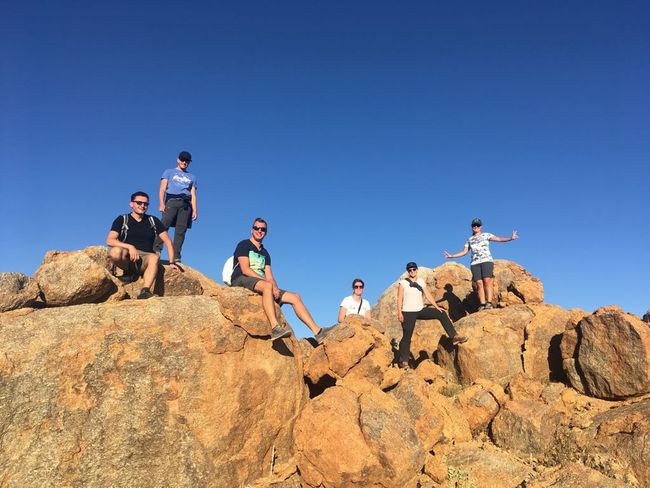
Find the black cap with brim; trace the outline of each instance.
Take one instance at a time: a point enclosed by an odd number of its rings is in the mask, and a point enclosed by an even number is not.
[[[408,262],[406,265],[406,270],[408,270],[410,268],[418,268],[418,265],[414,262]]]
[[[473,227],[478,226],[482,226],[482,222],[480,218],[476,218],[472,220],[471,226]]]
[[[183,160],[190,161],[192,160],[192,157],[190,153],[186,151],[181,151],[178,157],[179,160]]]

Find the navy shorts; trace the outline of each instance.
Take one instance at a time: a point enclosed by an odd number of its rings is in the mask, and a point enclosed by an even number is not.
[[[484,278],[493,278],[494,276],[493,272],[494,266],[494,262],[483,262],[475,265],[471,265],[472,279],[474,281],[478,281]]]

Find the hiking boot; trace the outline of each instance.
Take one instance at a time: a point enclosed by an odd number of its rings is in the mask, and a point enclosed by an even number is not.
[[[124,284],[128,284],[137,281],[138,277],[137,275],[130,273],[125,273],[118,277],[119,281]]]
[[[287,328],[282,327],[279,325],[277,325],[272,328],[271,333],[271,337],[272,341],[286,337],[291,335],[291,330]]]
[[[491,302],[487,302],[489,303],[486,303],[484,309],[493,309],[493,306]]]
[[[154,297],[159,296],[151,292],[148,288],[144,287],[143,287],[140,293],[137,298],[138,299],[148,299]]]
[[[467,342],[469,337],[465,336],[456,335],[452,340],[452,345],[456,345]]]
[[[324,341],[325,337],[333,330],[335,326],[332,326],[328,327],[321,327],[320,331],[315,335],[316,343],[320,344]]]

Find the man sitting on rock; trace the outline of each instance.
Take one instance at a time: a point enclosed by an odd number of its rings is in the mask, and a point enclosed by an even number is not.
[[[268,226],[264,219],[256,218],[253,223],[250,238],[241,241],[237,246],[234,252],[234,267],[231,278],[231,286],[243,287],[262,295],[264,311],[271,327],[271,339],[276,340],[290,335],[292,331],[279,325],[275,312],[274,301],[280,305],[287,303],[291,304],[297,316],[315,335],[317,342],[321,343],[333,327],[319,327],[315,322],[303,303],[301,297],[296,293],[279,289],[271,270],[271,259],[270,255],[262,243],[267,234]]]
[[[149,197],[147,193],[139,191],[132,194],[130,203],[131,213],[119,216],[114,220],[105,243],[111,247],[109,254],[111,261],[125,272],[119,278],[124,284],[137,280],[139,275],[143,275],[144,285],[137,299],[145,299],[156,296],[151,290],[158,273],[159,257],[154,251],[153,246],[157,235],[166,246],[171,267],[175,270],[180,270],[175,263],[174,250],[166,228],[158,218],[145,214],[149,204]]]

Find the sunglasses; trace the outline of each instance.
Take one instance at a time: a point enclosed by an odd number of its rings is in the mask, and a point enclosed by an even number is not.
[[[253,226],[252,229],[256,231],[267,232],[267,227],[265,227]]]
[[[137,201],[133,200],[135,201],[131,201],[137,205],[142,206],[148,206],[149,204],[149,202],[141,201]]]
[[[353,288],[356,289],[363,289],[364,287],[364,285],[354,285]]]
[[[417,271],[417,268],[408,268],[407,270],[408,272],[412,272]]]
[[[188,165],[191,161],[192,160],[184,159],[180,159],[180,161],[184,163],[188,163]]]

